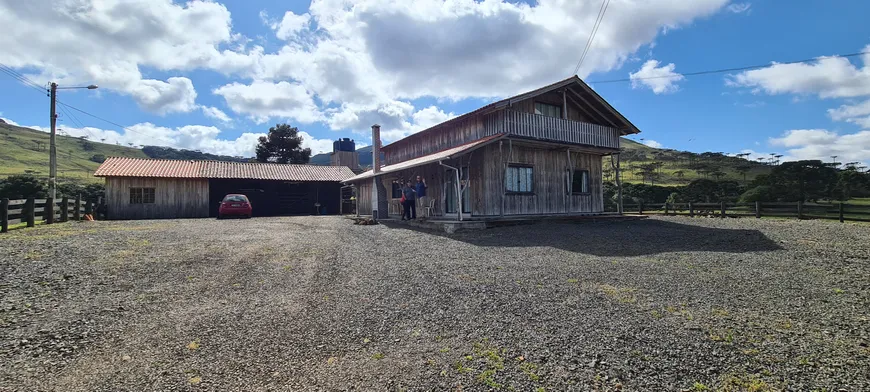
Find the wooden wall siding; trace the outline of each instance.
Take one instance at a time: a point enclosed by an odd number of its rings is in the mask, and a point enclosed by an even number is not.
[[[583,213],[594,213],[603,212],[602,160],[600,155],[573,152],[571,159],[576,170],[588,170],[590,193],[580,195],[567,195],[567,181],[568,155],[564,149],[553,150],[530,147],[504,141],[501,145],[497,144],[484,147],[477,166],[479,170],[477,182],[472,183],[472,200],[475,200],[473,214],[480,216],[497,216],[502,214],[502,197],[505,188],[504,173],[506,163],[528,164],[534,166],[534,176],[533,181],[534,193],[529,195],[515,194],[504,195],[504,215]]]
[[[359,215],[371,217],[372,213],[372,179],[368,179],[357,183],[356,186],[357,210]]]
[[[488,117],[491,122],[495,120],[496,124],[488,124],[485,130],[498,129],[498,121],[503,121],[501,129],[508,134],[535,139],[570,143],[615,149],[619,149],[619,135],[618,130],[614,128],[590,123],[567,120],[512,110],[504,110],[501,114]]]
[[[484,125],[482,116],[477,116],[428,132],[415,135],[384,147],[385,165],[392,164],[441,151],[477,140],[485,136],[483,130]]]
[[[535,113],[534,106],[535,101],[561,107],[563,106],[563,96],[561,92],[557,91],[553,91],[542,95],[514,103],[509,107],[514,110],[526,113],[533,114]],[[571,99],[567,99],[567,104],[568,108],[567,112],[569,120],[591,123],[594,122],[584,113],[581,110]]]
[[[209,181],[205,179],[142,178],[130,177],[106,177],[106,193],[107,211],[109,219],[145,219],[209,217]],[[130,187],[141,188],[155,188],[155,204],[130,204]]]

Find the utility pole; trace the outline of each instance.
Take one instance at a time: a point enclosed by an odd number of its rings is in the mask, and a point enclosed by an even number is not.
[[[56,198],[56,175],[57,168],[56,145],[55,141],[56,137],[56,122],[57,118],[56,111],[56,98],[58,87],[57,83],[53,82],[50,85],[50,143],[49,149],[50,161],[49,186],[49,197],[53,199]],[[97,85],[87,85],[89,86],[73,87],[62,87],[62,89],[87,89],[91,90],[99,88]]]
[[[55,141],[56,137],[56,122],[57,118],[56,111],[56,103],[57,83],[52,82],[50,85],[50,145],[49,149],[50,161],[49,186],[49,198],[56,198],[56,174],[57,168],[56,145]]]

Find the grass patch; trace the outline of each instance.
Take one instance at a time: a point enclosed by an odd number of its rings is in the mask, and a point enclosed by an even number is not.
[[[386,356],[382,353],[379,352],[372,355],[372,358],[376,360],[380,360],[384,358]]]
[[[602,294],[621,303],[636,303],[637,299],[634,293],[638,290],[633,288],[619,287],[614,286],[606,284],[598,284],[597,288]]]

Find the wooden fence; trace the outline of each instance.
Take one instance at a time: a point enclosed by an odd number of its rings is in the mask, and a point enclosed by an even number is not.
[[[870,222],[870,205],[862,205],[843,203],[805,203],[801,202],[783,203],[762,202],[748,203],[723,203],[660,203],[624,204],[624,212],[628,213],[670,215],[732,217],[776,217],[806,219],[835,219],[841,222],[848,221],[855,221]]]
[[[37,199],[31,198],[19,200],[0,199],[0,233],[7,233],[10,226],[24,224],[28,227],[34,227],[38,220],[45,224],[51,224],[57,222],[65,222],[70,220],[79,221],[86,215],[95,216],[95,203],[91,201],[82,201],[80,196],[72,200],[65,197],[59,200],[47,199]]]

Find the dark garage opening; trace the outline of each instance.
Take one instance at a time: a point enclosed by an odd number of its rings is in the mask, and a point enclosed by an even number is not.
[[[341,184],[337,182],[302,182],[238,179],[209,179],[210,216],[217,217],[219,205],[225,195],[233,193],[247,195],[253,208],[253,216],[315,215],[320,214],[332,215],[340,214],[341,200]]]

